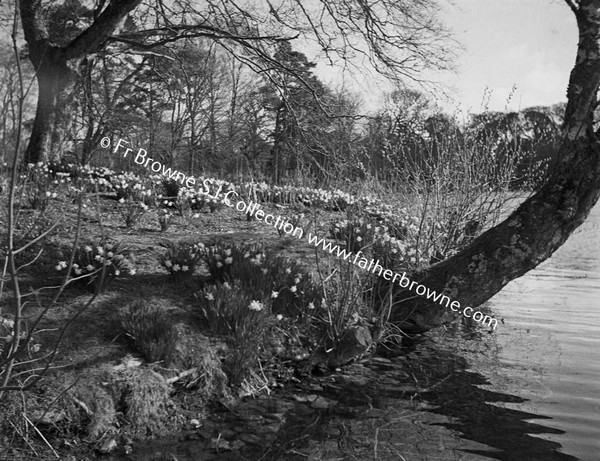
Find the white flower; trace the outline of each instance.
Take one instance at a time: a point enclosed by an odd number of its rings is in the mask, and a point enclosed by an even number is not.
[[[290,268],[286,268],[285,270],[286,274],[291,274],[291,270]]]
[[[105,260],[104,264],[105,266],[109,266],[113,264],[112,263],[110,260]]]
[[[74,271],[76,275],[80,275],[82,274],[82,270],[80,269],[75,269]]]
[[[230,256],[231,254],[231,249],[226,249],[228,250],[224,250],[226,251],[224,252],[226,256]]]
[[[233,260],[232,257],[228,257],[226,258],[225,259],[225,263],[228,264],[232,264]]]
[[[268,273],[268,269],[264,268],[262,269],[262,273],[266,275]]]
[[[170,260],[166,260],[168,261],[165,261],[164,265],[168,268],[171,268],[172,266],[172,262]]]
[[[294,281],[295,284],[298,284],[300,282],[300,278],[295,278]]]
[[[223,285],[223,287],[227,289],[231,289],[231,287],[229,283],[228,282],[224,282]]]
[[[185,272],[189,271],[189,266],[187,265],[182,265],[181,270],[183,271],[181,272]]]
[[[90,271],[88,272],[92,272],[96,269],[95,268],[94,266],[90,264],[91,265],[86,266],[86,270]]]
[[[272,291],[271,297],[272,299],[276,299],[279,295],[279,292],[275,291]]]
[[[361,242],[362,240],[362,239],[359,235],[357,238],[356,236],[356,240],[357,242]]]
[[[129,272],[130,275],[135,275],[136,273],[135,269],[130,269]]]
[[[214,295],[211,293],[206,293],[205,298],[206,296],[206,299],[210,301],[214,300]]]
[[[108,252],[106,256],[108,257],[106,258],[111,258],[115,255],[111,252]]]
[[[291,287],[290,286],[290,290],[293,294],[294,293],[297,291],[297,287],[295,285]]]
[[[173,267],[173,271],[176,272],[180,270],[180,265],[178,264],[174,264]]]
[[[121,204],[125,203],[125,199],[124,198],[120,198],[122,199],[119,199],[119,203],[121,203]]]
[[[216,268],[220,268],[224,265],[220,262],[217,262],[216,266],[218,267]]]
[[[98,246],[97,249],[97,251],[99,255],[103,255],[104,253],[104,249],[100,246]]]
[[[280,321],[283,319],[283,315],[279,314],[276,316],[276,318],[279,322]]]
[[[51,196],[51,192],[47,191],[46,190],[46,194],[45,192],[46,197],[50,197]]]
[[[119,276],[120,275],[120,271],[117,269],[115,269],[114,274],[115,276]]]
[[[310,302],[307,307],[309,308],[307,309],[311,309],[311,310],[315,308],[314,303],[312,302]]]
[[[248,252],[246,252],[243,257],[246,259],[250,257],[250,253]]]
[[[264,305],[258,301],[252,301],[249,306],[249,309],[255,311],[261,311],[264,307]]]
[[[59,261],[59,262],[55,268],[58,272],[59,271],[67,267],[67,265],[66,261]]]

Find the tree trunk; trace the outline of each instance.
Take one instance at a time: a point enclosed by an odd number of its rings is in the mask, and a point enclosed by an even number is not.
[[[25,162],[30,163],[35,163],[41,161],[46,161],[50,158],[49,149],[57,113],[57,102],[61,91],[64,91],[69,80],[70,72],[65,62],[58,60],[45,59],[38,68],[37,74],[38,90],[38,97],[36,113],[30,138],[25,157]]]
[[[100,49],[124,17],[139,4],[142,0],[122,0],[118,2],[110,2],[89,27],[72,40],[67,46],[59,47],[51,43],[41,0],[18,0],[25,39],[29,48],[30,59],[37,72],[38,90],[38,103],[31,135],[25,156],[25,162],[33,163],[48,159],[48,150],[56,117],[57,99],[68,83],[71,75],[67,63],[74,62]]]
[[[552,255],[578,226],[582,224],[600,195],[600,146],[593,128],[593,115],[600,83],[600,0],[580,0],[579,6],[569,3],[575,12],[579,29],[579,42],[577,60],[570,77],[561,151],[558,165],[548,181],[536,194],[524,202],[503,222],[481,235],[460,253],[425,270],[412,274],[410,278],[459,302],[462,308],[479,306],[501,290],[507,283],[534,268]],[[390,320],[408,333],[419,333],[455,318],[456,314],[451,310],[394,284],[392,291],[393,304]],[[383,287],[382,295],[386,292],[388,285]]]

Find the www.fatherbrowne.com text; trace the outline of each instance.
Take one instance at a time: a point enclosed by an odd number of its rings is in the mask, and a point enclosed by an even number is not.
[[[378,275],[389,281],[396,282],[402,287],[439,304],[485,325],[491,325],[495,330],[498,323],[496,319],[470,307],[462,308],[458,301],[451,301],[449,297],[409,279],[404,272],[400,274],[380,266],[380,261],[368,260],[362,256],[362,250],[354,254],[323,238],[313,235],[309,232],[307,238],[310,244],[319,247],[340,258],[373,273],[377,271]],[[288,222],[285,218],[267,213],[258,204],[251,201],[247,203],[240,199],[234,204],[231,200],[235,196],[240,197],[235,191],[229,190],[222,197],[224,203],[240,212],[246,213],[282,231],[299,239],[303,239],[304,233],[303,229]],[[179,181],[188,188],[193,188],[196,184],[196,179],[181,172],[167,168],[159,162],[149,157],[147,151],[140,148],[136,154],[131,156],[136,164],[143,165],[156,173],[161,172],[165,177]],[[134,150],[126,146],[129,142],[119,138],[112,153],[117,153],[120,148],[124,148],[123,157],[127,157]],[[210,196],[209,179],[203,181],[204,189],[198,192]],[[108,148],[111,143],[110,138],[104,137],[101,142],[102,148]],[[216,199],[220,197],[222,186],[211,197]]]

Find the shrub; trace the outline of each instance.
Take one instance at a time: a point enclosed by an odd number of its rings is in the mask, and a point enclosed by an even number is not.
[[[213,279],[219,283],[228,282],[242,288],[253,299],[272,299],[273,308],[274,312],[293,316],[319,306],[322,297],[320,289],[314,284],[310,275],[297,263],[263,250],[260,245],[232,245],[221,242],[217,242],[204,248],[203,253],[207,267]]]
[[[136,202],[132,200],[127,200],[122,197],[119,202],[118,210],[124,220],[126,228],[131,228],[135,227],[138,223],[140,218],[148,211],[148,206],[143,202]]]
[[[44,212],[51,202],[51,200],[57,198],[57,193],[59,184],[69,182],[68,174],[61,174],[60,179],[53,179],[50,173],[49,165],[41,163],[34,164],[28,164],[27,174],[26,175],[25,196],[31,208]]]
[[[166,232],[170,226],[173,220],[174,215],[169,210],[162,208],[158,210],[158,219],[161,232]]]
[[[174,243],[167,240],[160,243],[162,247],[166,248],[167,252],[161,256],[159,262],[169,273],[175,282],[179,282],[190,279],[202,257],[202,253],[204,246],[202,243],[194,244],[184,242]]]
[[[164,193],[167,197],[177,197],[180,189],[181,187],[181,183],[173,179],[166,179],[162,181],[162,186]]]
[[[234,286],[226,282],[206,289],[198,296],[202,312],[208,324],[209,329],[214,333],[228,336],[231,341],[233,350],[225,362],[224,368],[232,385],[238,385],[252,373],[258,362],[265,337],[265,333],[274,319],[270,314],[270,304],[269,299],[255,300],[239,283]]]
[[[355,253],[368,247],[373,243],[376,232],[376,226],[367,219],[362,217],[357,217],[350,215],[348,219],[332,223],[329,232],[331,237],[335,239],[342,240],[346,245],[346,249],[351,252]]]
[[[367,322],[374,314],[373,305],[368,295],[375,276],[346,261],[337,260],[320,267],[321,284],[324,294],[320,309],[316,311],[314,317],[316,324],[322,332],[323,338],[319,343],[329,349],[337,349],[349,332],[358,326]]]
[[[117,195],[117,200],[123,199],[126,200],[130,200],[134,202],[146,202],[152,195],[152,190],[144,185],[144,181],[136,175],[130,172],[129,172],[111,176],[111,184]]]
[[[138,300],[129,306],[122,318],[121,325],[125,333],[131,341],[133,345],[144,357],[149,362],[156,362],[161,361],[168,367],[175,357],[178,335],[177,331],[171,320],[155,305],[148,305],[144,300]]]
[[[232,282],[230,270],[235,260],[237,262],[241,261],[244,255],[239,247],[219,241],[217,241],[208,246],[205,246],[202,250],[202,255],[208,270],[213,280],[220,283],[227,281]],[[251,246],[247,250],[247,257],[251,257],[255,260],[263,257],[262,251],[259,247]]]
[[[286,218],[286,222],[292,225],[296,229],[297,227],[303,230],[303,235],[310,231],[312,225],[312,221],[308,218],[306,214],[301,212],[297,212]],[[277,228],[278,233],[281,238],[287,234],[283,228],[285,225]]]
[[[131,264],[124,254],[125,252],[118,243],[91,243],[82,246],[75,250],[73,265],[71,271],[71,277],[76,278],[87,285],[94,293],[102,293],[114,279],[125,272],[131,275],[135,275],[135,271],[132,267]],[[55,268],[59,271],[68,267],[67,261],[60,261]]]
[[[216,334],[233,336],[239,327],[243,322],[245,316],[253,315],[254,311],[247,308],[253,301],[250,295],[241,288],[237,286],[232,286],[230,283],[226,282],[209,288],[205,288],[198,297],[203,315],[207,322],[210,331]]]
[[[216,198],[212,197],[205,200],[208,205],[210,212],[213,213],[223,208],[225,205],[223,198],[220,197]]]

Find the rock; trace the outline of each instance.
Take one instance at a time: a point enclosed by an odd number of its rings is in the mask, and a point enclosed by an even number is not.
[[[245,422],[258,422],[262,420],[262,417],[259,415],[247,414],[243,414],[239,416],[238,419]]]
[[[197,419],[192,419],[191,421],[190,419],[190,424],[196,428],[200,427],[201,426],[201,422]]]
[[[256,445],[261,445],[263,444],[263,440],[259,437],[255,435],[251,434],[239,434],[239,439],[244,442]]]
[[[263,416],[268,419],[275,421],[282,421],[284,416],[284,413],[265,413]]]
[[[367,362],[378,364],[392,364],[392,361],[388,359],[381,357],[371,357],[369,361]]]
[[[222,439],[223,438],[230,439],[236,436],[237,436],[237,432],[241,432],[242,431],[238,431],[229,429],[224,429],[220,431],[220,435]]]
[[[103,454],[109,454],[114,451],[117,447],[117,443],[115,439],[109,438],[111,439],[105,439],[101,446],[98,449],[99,452]]]
[[[318,396],[314,394],[309,394],[311,395],[293,395],[294,400],[296,400],[298,402],[311,402],[315,401],[318,397]]]
[[[234,449],[229,441],[223,438],[213,438],[211,441],[211,448],[215,449],[216,450],[225,450],[230,451]]]
[[[336,404],[338,402],[331,400],[327,399],[323,397],[319,397],[311,404],[311,408],[316,409],[326,409]]]

